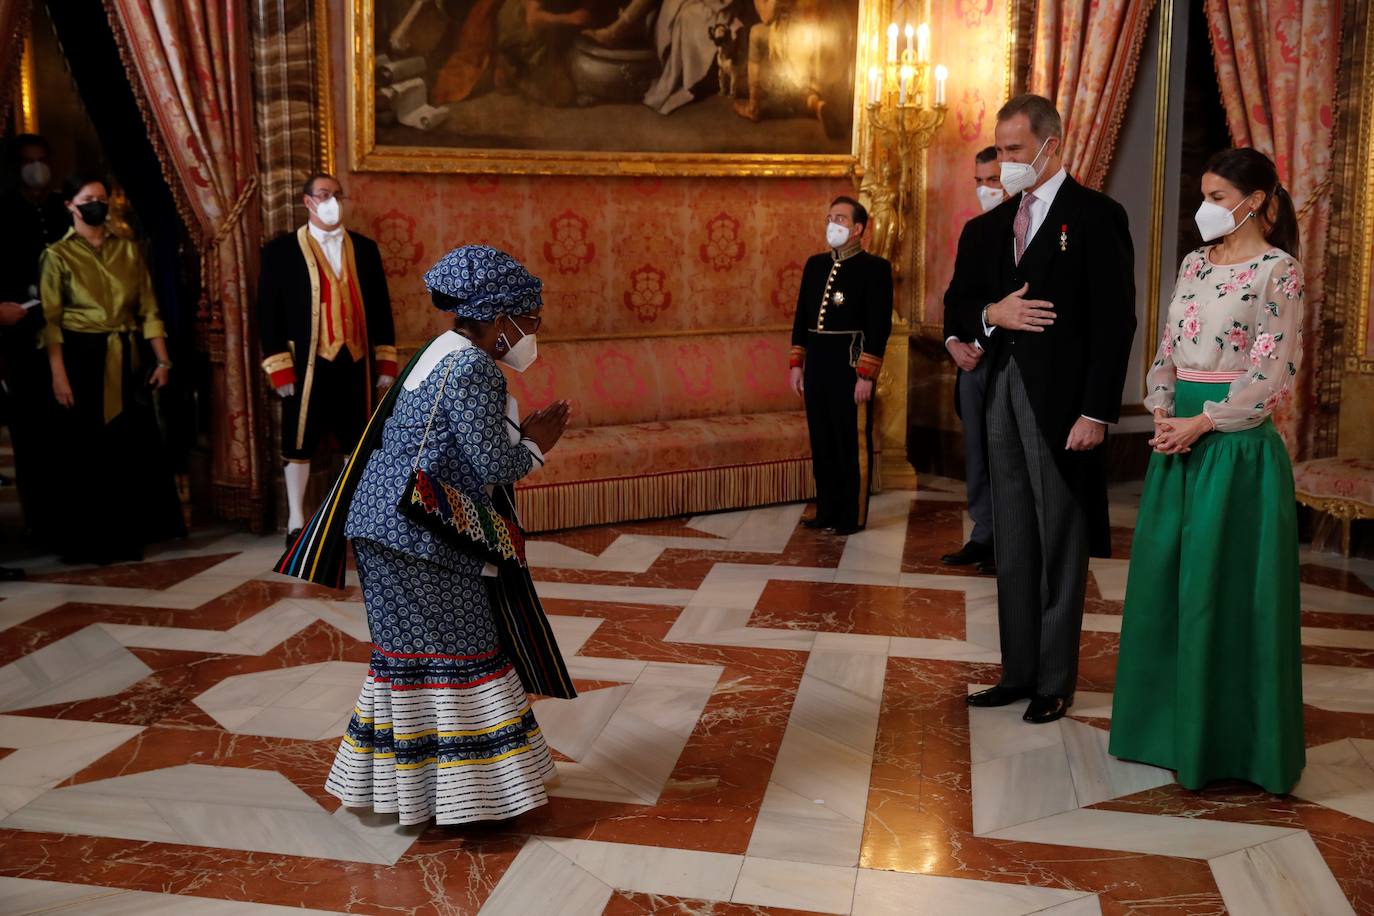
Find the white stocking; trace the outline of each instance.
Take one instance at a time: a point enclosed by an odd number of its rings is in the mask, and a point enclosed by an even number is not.
[[[296,531],[304,527],[305,522],[304,509],[304,499],[310,473],[310,464],[306,462],[289,462],[285,464],[284,472],[288,505],[288,517],[287,528],[288,532]]]

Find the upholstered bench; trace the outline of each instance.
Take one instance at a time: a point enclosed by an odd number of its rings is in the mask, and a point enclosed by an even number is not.
[[[506,373],[523,413],[563,397],[575,407],[571,426],[545,466],[517,486],[517,505],[528,531],[540,531],[808,499],[815,495],[804,409],[787,384],[787,333],[746,331],[737,333],[646,338],[540,342],[540,358],[524,374]]]
[[[1296,498],[1300,504],[1331,516],[1340,522],[1342,527],[1342,554],[1350,556],[1350,531],[1353,520],[1374,518],[1374,460],[1359,458],[1329,458],[1302,462],[1294,466]]]

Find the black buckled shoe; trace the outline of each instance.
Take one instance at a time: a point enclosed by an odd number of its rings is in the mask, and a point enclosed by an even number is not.
[[[1009,687],[1000,684],[967,696],[966,703],[969,707],[984,708],[1002,707],[1023,700],[1031,698],[1034,694],[1030,689]]]
[[[991,559],[993,555],[992,546],[988,544],[981,544],[970,540],[958,551],[940,556],[940,562],[946,565],[957,566],[964,566],[976,564]]]
[[[1047,724],[1064,717],[1072,705],[1073,697],[1045,696],[1034,696],[1023,716],[1024,721],[1034,724]]]

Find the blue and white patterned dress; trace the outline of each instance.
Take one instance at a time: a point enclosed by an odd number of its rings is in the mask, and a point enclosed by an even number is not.
[[[506,421],[507,391],[504,377],[492,358],[451,332],[435,340],[421,361],[451,350],[437,360],[414,390],[402,390],[384,428],[382,444],[370,457],[351,505],[345,531],[353,543],[373,645],[370,669],[325,788],[347,805],[398,813],[402,825],[435,819],[441,824],[508,818],[546,803],[545,782],[554,778],[555,766],[531,710],[529,697],[501,647],[482,576],[484,562],[440,540],[395,511],[437,400],[439,404],[420,462],[434,476],[489,505],[488,485],[514,482],[529,473],[535,460],[531,450],[511,440]]]

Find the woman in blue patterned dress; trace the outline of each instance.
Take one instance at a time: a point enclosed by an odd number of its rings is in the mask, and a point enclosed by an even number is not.
[[[514,483],[536,467],[565,430],[570,408],[560,401],[517,423],[498,360],[522,371],[532,360],[541,307],[541,282],[507,254],[477,245],[450,251],[424,278],[436,306],[455,315],[455,329],[433,340],[406,375],[378,447],[367,461],[349,510],[345,532],[352,542],[373,644],[370,670],[327,782],[327,790],[348,805],[399,814],[400,823],[451,824],[511,817],[547,803],[545,784],[554,777],[554,763],[532,713],[529,697],[501,646],[482,575],[494,572],[483,562],[401,516],[396,508],[414,464],[488,506],[492,486]]]

